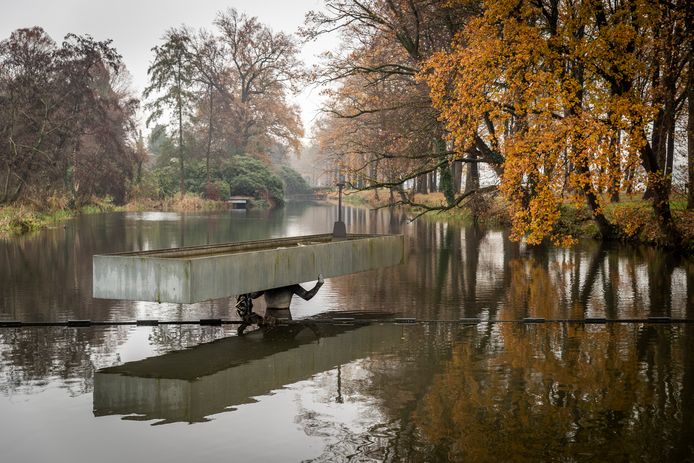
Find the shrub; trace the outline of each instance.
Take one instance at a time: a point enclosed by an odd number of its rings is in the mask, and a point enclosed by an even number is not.
[[[302,176],[294,169],[288,166],[281,166],[278,170],[278,174],[282,181],[284,186],[284,192],[289,195],[302,194],[311,194],[313,190]]]
[[[274,174],[261,162],[253,158],[242,156],[236,156],[222,165],[220,173],[222,178],[229,185],[229,196],[241,195],[246,196],[252,196],[256,198],[263,198],[266,196],[276,204],[281,206],[284,202],[284,194],[282,182],[278,176]]]

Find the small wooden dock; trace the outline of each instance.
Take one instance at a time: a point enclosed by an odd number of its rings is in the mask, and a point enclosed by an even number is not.
[[[247,196],[232,196],[227,200],[227,204],[229,205],[231,210],[247,210],[251,203],[254,198]]]

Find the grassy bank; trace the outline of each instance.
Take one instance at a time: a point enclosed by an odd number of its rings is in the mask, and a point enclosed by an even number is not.
[[[187,193],[183,195],[177,193],[174,196],[162,199],[141,198],[133,199],[122,208],[128,211],[162,211],[185,212],[216,211],[227,209],[228,205],[223,201],[211,200],[203,198],[199,194]]]
[[[642,200],[640,194],[622,196],[620,202],[612,203],[606,198],[605,216],[616,227],[618,239],[622,241],[662,246],[670,241],[660,231],[650,201]],[[510,226],[508,211],[503,199],[498,195],[483,203],[474,203],[469,207],[460,207],[445,211],[427,213],[422,217],[450,221],[471,221],[473,216],[471,207],[476,209],[479,223],[490,226]],[[576,237],[591,238],[600,238],[589,208],[585,206],[578,207],[568,204],[562,207],[562,216],[557,226],[564,232]],[[690,254],[694,253],[694,212],[686,210],[686,197],[673,195],[670,203],[674,220],[684,239],[684,243],[681,250]],[[374,208],[387,205],[391,199],[388,190],[382,190],[377,193],[373,191],[352,191],[343,196],[344,203]],[[430,207],[445,205],[445,196],[441,193],[415,194],[414,201]],[[422,207],[404,206],[409,214],[413,217],[424,211]]]
[[[100,199],[94,199],[88,204],[76,209],[66,207],[64,201],[50,201],[46,207],[40,208],[30,204],[19,204],[0,207],[0,238],[6,238],[20,235],[56,226],[61,222],[82,214],[89,214],[113,211],[121,209],[108,200]]]
[[[496,198],[485,205],[477,204],[473,205],[478,209],[483,209],[478,212],[479,222],[491,226],[507,226],[510,222],[504,203]],[[377,195],[375,191],[351,191],[343,196],[343,201],[348,204],[373,208],[387,206],[391,200],[388,190],[382,190]],[[472,220],[472,210],[468,207],[459,207],[448,210],[432,211],[421,216],[425,219],[430,218],[441,220],[463,222]],[[424,194],[416,194],[412,201],[430,207],[445,205],[446,201],[442,192]],[[413,217],[425,211],[423,207],[409,206],[402,206]],[[338,200],[335,194],[333,199]],[[398,200],[396,195],[393,200]]]
[[[114,205],[109,199],[93,198],[90,203],[79,208],[70,208],[66,206],[67,201],[58,200],[50,201],[42,207],[27,203],[0,207],[0,239],[7,238],[57,226],[62,222],[81,214],[89,214],[119,211],[163,211],[186,212],[209,211],[223,210],[228,207],[225,202],[204,199],[194,194],[177,195],[162,200],[142,199],[133,200],[125,205],[121,206]]]

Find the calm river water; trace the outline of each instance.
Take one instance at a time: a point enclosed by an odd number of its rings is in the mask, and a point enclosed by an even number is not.
[[[294,301],[294,318],[330,317],[342,312],[382,312],[432,321],[413,325],[384,324],[361,327],[318,325],[236,336],[234,328],[189,326],[66,328],[0,328],[0,462],[8,462],[345,461],[694,461],[694,324],[610,324],[606,325],[487,323],[526,317],[563,318],[605,317],[627,319],[663,316],[694,319],[694,262],[653,249],[586,242],[572,249],[530,248],[508,240],[505,232],[426,219],[411,223],[398,212],[346,208],[346,220],[349,232],[405,233],[409,261],[398,267],[330,279],[312,301]],[[154,213],[115,213],[80,217],[57,228],[0,243],[0,319],[32,321],[79,319],[101,320],[235,318],[232,301],[220,300],[187,306],[183,305],[96,300],[91,297],[91,258],[95,254],[330,232],[336,213],[332,206],[294,202],[278,212],[200,214]],[[449,322],[464,317],[480,317],[484,322],[473,326]]]

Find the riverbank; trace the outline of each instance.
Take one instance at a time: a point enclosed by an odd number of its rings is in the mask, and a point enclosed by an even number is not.
[[[91,214],[123,210],[123,208],[115,205],[109,200],[96,199],[79,208],[69,208],[63,204],[67,202],[55,201],[40,208],[28,203],[0,207],[0,239],[7,238],[57,226],[62,222],[81,214]]]
[[[57,226],[63,222],[79,215],[123,211],[162,211],[185,212],[216,211],[228,209],[226,202],[205,199],[195,194],[189,194],[178,195],[160,200],[155,200],[147,198],[134,199],[124,205],[116,205],[107,199],[93,198],[90,203],[79,208],[68,208],[65,201],[56,201],[51,205],[40,208],[29,203],[0,207],[0,239],[5,239]]]
[[[123,210],[140,212],[147,211],[195,212],[218,211],[228,209],[228,204],[224,201],[206,199],[197,194],[187,193],[183,195],[177,194],[171,197],[162,199],[140,198],[133,199],[123,206]]]
[[[623,195],[621,202],[609,203],[605,209],[605,216],[616,227],[617,239],[621,241],[665,247],[669,241],[662,233],[657,224],[650,201],[643,200],[640,195]],[[577,238],[587,238],[600,239],[600,235],[587,206],[577,208],[573,205],[566,204],[562,209],[562,217],[558,225],[562,231]],[[683,237],[683,245],[679,250],[689,254],[694,254],[694,211],[686,210],[686,196],[673,196],[670,203],[674,221]],[[478,223],[488,226],[500,227],[508,227],[511,223],[507,208],[502,198],[498,195],[482,203],[478,202],[472,205],[476,213]],[[342,197],[345,203],[373,208],[386,207],[391,199],[389,192],[385,189],[378,192],[371,191],[349,191]],[[428,212],[421,216],[450,221],[473,221],[473,213],[471,207],[458,207],[449,210]],[[437,207],[445,204],[444,193],[416,194],[414,201],[429,207]],[[424,212],[424,208],[409,206],[402,206],[413,218]]]

